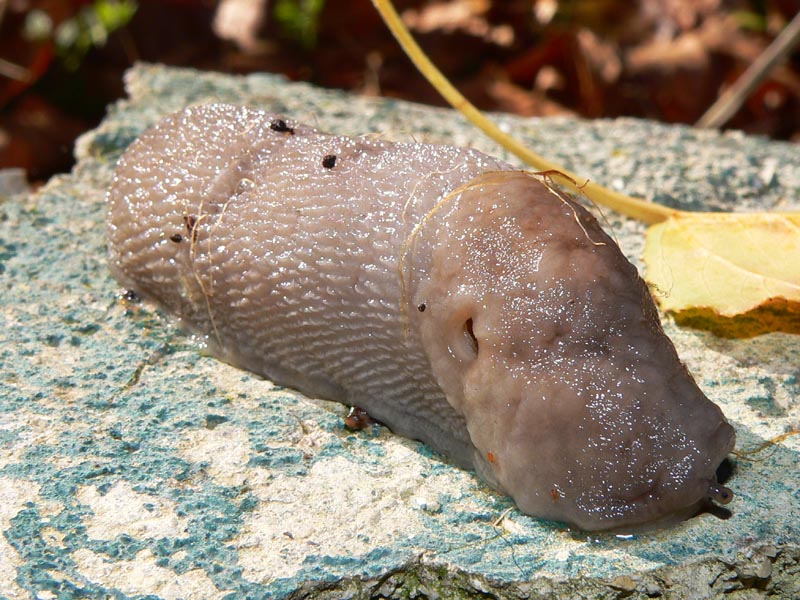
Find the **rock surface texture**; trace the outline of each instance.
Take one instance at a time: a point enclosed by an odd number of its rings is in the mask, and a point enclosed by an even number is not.
[[[35,194],[0,195],[0,531],[0,598],[138,597],[185,598],[553,597],[602,598],[800,596],[800,440],[792,436],[760,454],[738,458],[727,484],[737,493],[727,520],[706,514],[665,530],[631,535],[587,534],[523,515],[471,473],[445,462],[428,448],[375,426],[356,432],[345,430],[343,406],[307,398],[211,358],[153,306],[125,296],[106,268],[103,197],[117,157],[132,140],[163,115],[203,101],[235,102],[276,111],[334,133],[468,145],[504,160],[511,159],[452,112],[319,90],[271,76],[232,77],[141,65],[128,74],[129,99],[112,108],[104,123],[78,143],[79,164],[71,175],[56,178]],[[500,115],[498,121],[541,153],[607,185],[685,209],[800,210],[800,151],[797,146],[637,121],[526,120]],[[700,385],[736,428],[739,451],[800,426],[800,337],[774,334],[747,340],[722,340],[702,332],[677,328],[667,319],[664,327]],[[643,225],[607,214],[607,224],[635,264],[641,251]]]

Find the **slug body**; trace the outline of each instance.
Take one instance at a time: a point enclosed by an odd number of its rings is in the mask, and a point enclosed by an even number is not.
[[[219,358],[306,393],[360,407],[399,434],[422,440],[513,498],[523,512],[593,530],[671,521],[692,515],[709,496],[724,500],[730,491],[716,484],[715,470],[734,445],[734,432],[720,411],[697,387],[662,330],[649,292],[634,268],[588,212],[531,176],[478,152],[461,148],[335,137],[261,111],[227,105],[194,107],[167,118],[134,142],[120,160],[107,198],[110,269],[122,284],[174,312],[193,331],[205,336]]]

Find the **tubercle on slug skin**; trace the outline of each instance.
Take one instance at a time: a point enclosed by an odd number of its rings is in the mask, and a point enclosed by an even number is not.
[[[583,208],[502,162],[469,149],[330,136],[277,115],[230,105],[195,107],[167,118],[138,139],[121,158],[107,199],[110,269],[125,286],[171,310],[189,329],[217,340],[213,351],[222,359],[307,393],[359,407],[400,434],[422,440],[512,496],[524,512],[593,529],[659,520],[669,513],[684,514],[686,500],[725,496],[727,488],[714,488],[714,469],[733,444],[733,433],[720,411],[701,394],[659,326],[657,312],[634,268]],[[168,239],[179,231],[188,244]],[[331,168],[320,161],[335,155]]]

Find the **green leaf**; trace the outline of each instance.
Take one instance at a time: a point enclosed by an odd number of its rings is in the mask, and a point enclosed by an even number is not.
[[[307,48],[312,48],[316,44],[316,40],[319,16],[326,0],[278,0],[275,5],[274,16],[284,30]]]

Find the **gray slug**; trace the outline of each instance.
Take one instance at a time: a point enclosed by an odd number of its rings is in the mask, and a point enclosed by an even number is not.
[[[471,149],[333,136],[262,111],[229,105],[193,107],[163,120],[133,143],[120,160],[107,197],[110,268],[122,285],[174,312],[192,331],[205,335],[219,358],[307,394],[358,406],[399,434],[421,440],[512,497],[523,512],[590,530],[659,525],[692,516],[709,498],[726,503],[732,492],[716,482],[715,469],[733,448],[735,435],[719,408],[700,391],[663,332],[651,296],[636,270],[586,210],[533,176]]]

